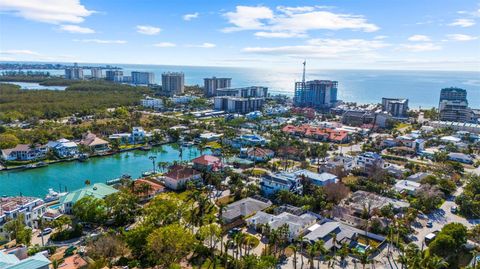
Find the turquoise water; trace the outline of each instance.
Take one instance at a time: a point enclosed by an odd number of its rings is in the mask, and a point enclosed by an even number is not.
[[[339,82],[338,87],[338,98],[345,101],[363,103],[380,103],[382,97],[395,97],[408,98],[410,108],[427,107],[438,107],[440,89],[447,87],[454,86],[466,89],[470,106],[474,108],[480,108],[480,72],[451,71],[385,70],[323,70],[321,66],[307,65],[306,80],[322,79],[335,80]],[[293,67],[289,70],[285,70],[250,68],[222,67],[184,66],[150,65],[113,64],[123,69],[125,75],[130,75],[130,71],[143,71],[154,72],[156,83],[161,83],[161,74],[166,71],[180,71],[185,73],[185,84],[190,85],[198,84],[203,86],[203,77],[232,77],[232,86],[236,87],[257,85],[269,87],[269,92],[273,94],[281,93],[292,96],[294,91],[294,82],[301,80],[302,67],[300,62],[297,67]],[[64,75],[64,70],[43,70],[55,75]],[[97,66],[106,64],[96,64],[82,63],[82,65]],[[84,74],[89,76],[90,72],[86,70]]]
[[[163,145],[165,146],[153,148],[151,151],[132,151],[104,157],[91,158],[85,162],[81,162],[77,161],[53,164],[41,168],[26,170],[16,170],[0,172],[0,195],[19,195],[43,197],[47,194],[49,188],[53,188],[57,190],[61,187],[63,192],[65,187],[69,190],[74,190],[83,187],[85,180],[89,180],[93,183],[102,182],[119,177],[125,174],[128,174],[135,178],[141,177],[142,172],[149,171],[153,169],[152,161],[147,157],[153,156],[157,157],[156,162],[171,162],[180,161],[179,150],[171,145]],[[183,160],[190,160],[200,156],[200,151],[194,147],[183,148]],[[204,154],[210,153],[205,151]]]

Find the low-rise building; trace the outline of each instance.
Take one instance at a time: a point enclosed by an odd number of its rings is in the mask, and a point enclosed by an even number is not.
[[[421,184],[417,182],[408,180],[400,180],[395,184],[394,188],[397,192],[401,193],[405,193],[410,195],[414,195],[416,192],[419,187],[420,189]]]
[[[309,125],[293,126],[295,125],[287,125],[281,129],[282,131],[289,134],[301,136],[318,140],[322,141],[326,141],[338,143],[345,143],[349,141],[349,136],[347,131],[343,130],[339,130],[330,128],[320,127],[316,127]]]
[[[248,197],[232,203],[227,205],[222,215],[222,219],[227,223],[231,223],[241,218],[250,216],[271,206],[272,202],[267,199],[255,196],[256,197]]]
[[[321,173],[321,174],[313,172],[309,170],[303,169],[304,170],[299,170],[294,172],[294,174],[298,177],[303,177],[311,181],[314,185],[321,186],[325,186],[329,184],[333,184],[338,182],[338,177],[335,175],[325,172]]]
[[[34,146],[26,144],[18,144],[13,148],[5,149],[1,150],[2,155],[1,156],[3,160],[10,161],[28,161],[37,160],[45,158],[48,151],[48,147],[39,145]]]
[[[253,146],[264,146],[267,142],[265,138],[257,134],[244,134],[235,138],[230,141],[228,141],[231,146],[235,148],[239,148]]]
[[[218,171],[222,169],[223,165],[220,159],[219,158],[212,155],[203,155],[201,156],[196,158],[192,160],[193,164],[193,168],[200,171],[205,171],[209,172],[214,171]]]
[[[301,178],[296,175],[292,173],[282,172],[277,173],[269,173],[263,176],[262,176],[260,184],[262,194],[268,197],[273,195],[278,192],[283,190],[301,194],[303,189],[301,182]]]
[[[143,107],[150,108],[157,110],[163,109],[164,106],[163,101],[162,99],[154,98],[148,96],[141,100],[141,104]]]
[[[312,243],[322,240],[324,243],[324,247],[329,251],[334,249],[332,248],[339,248],[345,244],[350,248],[366,251],[370,246],[364,244],[369,241],[376,241],[378,245],[385,241],[385,237],[367,232],[339,222],[326,219],[322,222],[314,225],[308,228],[308,232],[304,236],[304,240],[308,241]],[[364,240],[359,240],[362,236]]]
[[[150,200],[156,196],[157,195],[165,191],[165,187],[161,184],[160,183],[153,180],[143,179],[138,179],[133,182],[134,186],[134,189],[141,201],[146,201]]]
[[[291,240],[297,239],[307,228],[313,225],[317,221],[317,217],[309,213],[305,213],[299,216],[287,212],[283,212],[278,215],[274,215],[259,211],[253,216],[247,219],[246,220],[247,225],[253,228],[261,230],[263,225],[269,225],[270,229],[275,230],[287,224],[289,232],[288,237]]]
[[[474,160],[471,156],[463,153],[452,152],[448,154],[448,158],[449,160],[463,163],[468,164],[473,164]]]
[[[25,226],[26,225],[32,228],[37,228],[36,220],[43,217],[42,216],[46,211],[46,206],[43,200],[39,198],[31,197],[25,197],[4,197],[0,198],[0,237],[9,238],[9,236],[3,227],[9,221],[17,218],[23,214]]]
[[[195,181],[201,179],[201,173],[194,169],[187,166],[177,165],[173,165],[175,166],[170,167],[169,172],[164,175],[164,182],[166,187],[173,190],[180,190],[185,188],[187,182],[191,181]]]
[[[274,157],[274,153],[272,150],[264,148],[254,147],[252,148],[242,148],[240,151],[240,157],[249,159],[250,160],[256,162],[265,162],[269,160]]]
[[[79,153],[78,144],[73,141],[68,140],[68,139],[63,138],[55,141],[51,141],[47,143],[47,147],[51,150],[60,158],[72,158],[76,157]]]
[[[45,255],[44,253],[40,252],[32,256],[28,257],[24,259],[19,259],[15,254],[11,254],[5,251],[0,251],[0,268],[3,269],[49,269],[51,262]]]
[[[375,169],[377,167],[382,168],[384,164],[384,160],[382,159],[381,155],[378,154],[373,152],[365,152],[360,154],[355,157],[355,165],[356,167],[366,171],[371,169]]]
[[[83,198],[87,196],[91,196],[99,199],[103,199],[109,195],[110,195],[115,193],[119,191],[114,188],[103,183],[95,183],[95,184],[87,186],[83,188],[70,192],[64,196],[61,197],[59,201],[60,207],[61,212],[68,214],[72,214],[72,209],[74,204]]]
[[[104,152],[109,150],[109,143],[106,141],[98,137],[94,134],[90,132],[88,132],[83,138],[80,142],[80,144],[85,146],[89,148],[92,152]]]

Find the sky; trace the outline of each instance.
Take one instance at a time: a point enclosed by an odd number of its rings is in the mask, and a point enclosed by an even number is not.
[[[0,0],[0,61],[30,61],[139,64],[289,68],[307,60],[309,64],[321,69],[384,69],[480,71],[480,0],[392,0],[322,1],[286,0],[280,1],[168,0]]]

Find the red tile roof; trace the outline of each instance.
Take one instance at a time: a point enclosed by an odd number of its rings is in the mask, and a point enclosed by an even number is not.
[[[158,183],[145,179],[138,179],[134,181],[134,188],[137,190],[141,189],[140,185],[146,184],[150,186],[150,191],[149,189],[148,195],[153,195],[157,193],[162,192],[165,188],[164,186]]]
[[[196,158],[191,161],[194,163],[195,163],[203,165],[214,165],[220,163],[220,159],[217,157],[210,155],[203,155],[201,156]]]
[[[169,172],[164,176],[171,178],[175,180],[178,180],[192,177],[196,175],[202,174],[198,171],[192,168],[185,166],[179,165],[175,165],[171,167],[170,168]]]
[[[318,137],[316,138],[322,137],[331,141],[340,142],[347,138],[349,132],[342,130],[337,130],[329,128],[318,127],[314,127],[309,125],[303,125],[297,126],[291,125],[287,125],[281,129],[283,132],[291,134],[299,134],[303,135],[307,137]]]

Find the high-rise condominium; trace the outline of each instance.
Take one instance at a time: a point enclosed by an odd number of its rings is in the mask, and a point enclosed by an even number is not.
[[[162,95],[173,96],[171,95],[182,94],[184,91],[184,73],[180,72],[167,72],[162,74]]]
[[[213,77],[211,78],[204,78],[204,91],[206,96],[215,96],[216,94],[216,90],[218,89],[231,87],[231,78],[219,78]]]

